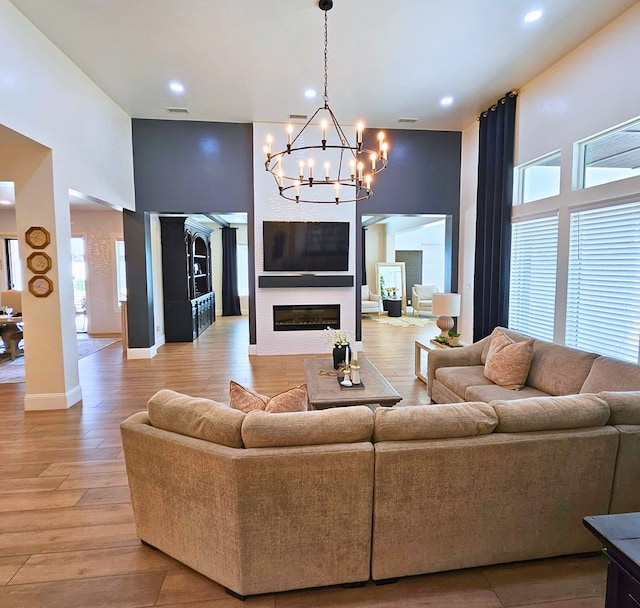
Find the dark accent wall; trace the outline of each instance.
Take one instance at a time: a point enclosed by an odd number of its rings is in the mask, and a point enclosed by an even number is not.
[[[390,214],[441,214],[447,216],[445,249],[446,253],[445,283],[450,291],[456,291],[458,282],[458,260],[459,244],[461,148],[462,132],[385,129],[386,139],[390,145],[388,168],[377,176],[373,188],[374,194],[369,200],[358,203],[358,216],[361,221],[363,215]],[[367,129],[364,138],[364,146],[377,151],[377,129]],[[361,283],[362,250],[360,245],[357,250],[357,284]],[[361,339],[361,309],[358,295],[356,339]]]
[[[373,195],[369,200],[357,204],[364,215],[389,213],[410,214],[427,214],[459,215],[460,193],[461,132],[454,132],[388,129],[384,130],[390,146],[388,168],[377,176],[373,188]],[[364,140],[366,147],[377,150],[377,129],[367,129]]]
[[[136,211],[204,213],[214,211],[251,212],[253,207],[253,130],[251,124],[216,123],[210,122],[150,120],[132,119]]]
[[[150,219],[148,213],[123,210],[123,232],[125,243],[127,287],[128,348],[151,348],[155,342],[153,307],[153,285],[151,269],[151,249],[148,245],[150,238]]]
[[[129,344],[131,348],[152,346],[155,342],[152,293],[148,291],[151,279],[150,260],[142,262],[141,251],[150,251],[149,230],[133,229],[138,224],[144,225],[143,214],[151,212],[172,213],[245,212],[249,213],[249,226],[253,226],[253,129],[251,124],[222,123],[189,121],[132,119],[134,180],[137,211],[131,215],[131,231],[125,226],[125,237],[127,256],[128,284]],[[250,310],[250,334],[255,344],[255,310]],[[253,251],[253,232],[249,230],[249,248]],[[249,273],[254,274],[254,263],[250,256]],[[250,292],[250,307],[254,306],[255,299]],[[129,260],[131,251],[136,259]]]

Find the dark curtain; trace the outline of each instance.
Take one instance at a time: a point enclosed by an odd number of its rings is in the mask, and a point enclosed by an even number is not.
[[[222,312],[223,316],[241,316],[240,301],[237,284],[237,270],[236,239],[237,229],[224,227],[222,230]]]
[[[361,270],[362,274],[362,278],[361,285],[367,285],[366,266],[366,228],[363,226],[361,231],[362,237],[362,257],[361,255],[362,265]],[[371,290],[375,293],[377,291]]]
[[[511,222],[516,96],[516,92],[508,94],[480,116],[478,175],[477,211],[474,290],[474,342],[489,334],[497,325],[506,326],[508,321],[508,305],[510,266]]]

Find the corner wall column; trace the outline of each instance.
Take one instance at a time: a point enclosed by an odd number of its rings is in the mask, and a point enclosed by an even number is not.
[[[128,327],[128,345],[127,354],[128,358],[151,358],[158,352],[155,343],[153,299],[150,216],[148,212],[135,212],[124,210],[123,215],[123,227],[126,251],[127,295]]]
[[[53,155],[50,149],[34,144],[14,150],[11,167],[4,166],[15,183],[16,223],[23,277],[22,310],[24,321],[26,394],[24,402],[25,410],[65,409],[79,402],[82,397],[79,379],[74,313],[71,260],[71,234],[68,189],[62,178],[54,179]],[[52,260],[52,268],[45,274],[53,284],[53,290],[47,297],[37,297],[29,292],[29,282],[35,274],[26,267],[26,259],[34,250],[25,241],[25,232],[32,226],[41,226],[49,232],[51,241],[43,250]]]

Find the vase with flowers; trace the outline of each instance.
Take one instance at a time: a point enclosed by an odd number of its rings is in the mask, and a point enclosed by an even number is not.
[[[350,340],[349,333],[343,330],[328,327],[322,331],[324,332],[326,341],[332,345],[333,349],[333,361],[334,369],[339,369],[340,365],[344,363],[348,364],[351,357]]]

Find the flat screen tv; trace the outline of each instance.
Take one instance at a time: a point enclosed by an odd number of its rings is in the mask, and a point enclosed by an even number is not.
[[[349,222],[300,222],[264,221],[263,226],[264,271],[293,272],[348,271],[349,253]]]

